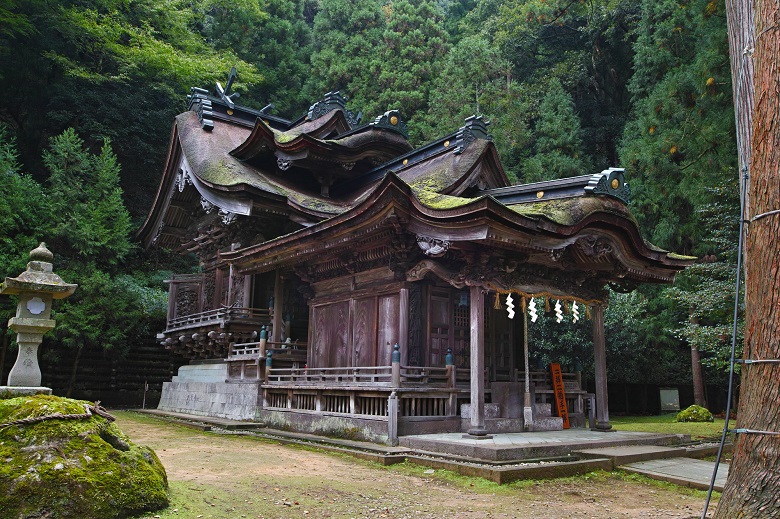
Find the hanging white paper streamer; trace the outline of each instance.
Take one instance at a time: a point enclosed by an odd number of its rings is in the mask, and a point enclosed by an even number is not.
[[[538,317],[537,309],[535,301],[534,297],[533,299],[532,297],[528,307],[528,311],[531,319],[531,322],[534,323],[537,321]]]
[[[576,301],[573,301],[572,306],[572,312],[573,322],[575,322],[576,323],[579,319],[579,312],[578,307]]]
[[[554,309],[555,309],[556,317],[556,322],[558,323],[562,322],[563,318],[563,313],[561,304],[560,300],[556,300],[556,303]]]
[[[508,317],[509,319],[513,319],[515,315],[514,308],[513,300],[511,294],[511,293],[507,295],[506,302],[507,311]]]

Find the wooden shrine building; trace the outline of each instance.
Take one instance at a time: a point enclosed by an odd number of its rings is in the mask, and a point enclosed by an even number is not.
[[[215,95],[193,88],[187,111],[176,117],[162,182],[139,236],[146,247],[159,246],[197,255],[201,267],[198,273],[174,276],[170,281],[168,322],[158,337],[162,345],[192,359],[164,389],[160,409],[265,422],[270,426],[392,442],[399,434],[457,431],[480,435],[490,432],[559,429],[563,420],[550,414],[550,375],[529,370],[527,334],[529,314],[547,302],[568,308],[568,319],[592,314],[596,379],[596,395],[586,393],[575,374],[563,374],[572,423],[583,427],[588,408],[596,411],[590,427],[609,431],[603,316],[610,285],[629,289],[642,283],[668,283],[693,260],[660,250],[645,242],[627,206],[629,191],[621,169],[526,185],[510,185],[483,119],[472,116],[455,132],[415,149],[410,145],[399,111],[389,111],[366,123],[347,108],[339,92],[330,93],[294,122],[235,104],[226,87]]]

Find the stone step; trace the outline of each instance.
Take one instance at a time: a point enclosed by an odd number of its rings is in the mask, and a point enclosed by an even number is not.
[[[654,445],[624,445],[622,446],[615,446],[589,449],[575,450],[572,454],[585,458],[604,458],[611,459],[615,467],[637,462],[678,457],[682,457],[686,455],[686,449],[683,447],[670,447]]]
[[[701,460],[686,458],[671,458],[660,460],[652,460],[627,464],[619,468],[632,473],[640,474],[655,479],[702,490],[708,490],[714,468],[716,463]],[[729,465],[722,462],[718,468],[718,472],[713,487],[715,491],[722,492],[728,475]]]

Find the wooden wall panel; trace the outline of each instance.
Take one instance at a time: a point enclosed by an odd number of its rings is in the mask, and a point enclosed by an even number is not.
[[[330,318],[328,324],[330,330],[329,359],[328,367],[335,367],[350,366],[352,356],[349,347],[350,313],[348,300],[330,305]]]
[[[376,297],[358,299],[354,301],[354,312],[352,318],[353,325],[352,330],[353,339],[352,344],[354,352],[354,366],[374,366],[376,349],[375,347],[376,337]]]
[[[399,309],[400,299],[398,294],[393,294],[389,295],[383,295],[378,297],[377,328],[377,333],[376,337],[377,349],[376,361],[378,365],[390,365],[393,346],[398,342],[399,332]]]
[[[316,306],[312,310],[313,332],[310,346],[312,350],[311,361],[312,367],[328,367],[349,366],[350,357],[348,348],[349,316],[349,302],[345,301],[337,303]]]

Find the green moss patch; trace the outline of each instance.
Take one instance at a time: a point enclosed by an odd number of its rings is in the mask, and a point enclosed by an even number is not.
[[[451,209],[464,206],[474,201],[473,199],[440,194],[436,192],[416,186],[413,186],[413,192],[420,202],[427,207],[440,210]]]
[[[54,419],[39,422],[0,427],[0,509],[6,519],[29,519],[43,517],[96,519],[126,517],[168,506],[166,473],[155,453],[149,448],[134,445],[115,424],[95,414],[91,418],[70,420]],[[85,413],[86,402],[52,396],[38,395],[0,400],[0,424],[58,413],[65,415]]]

